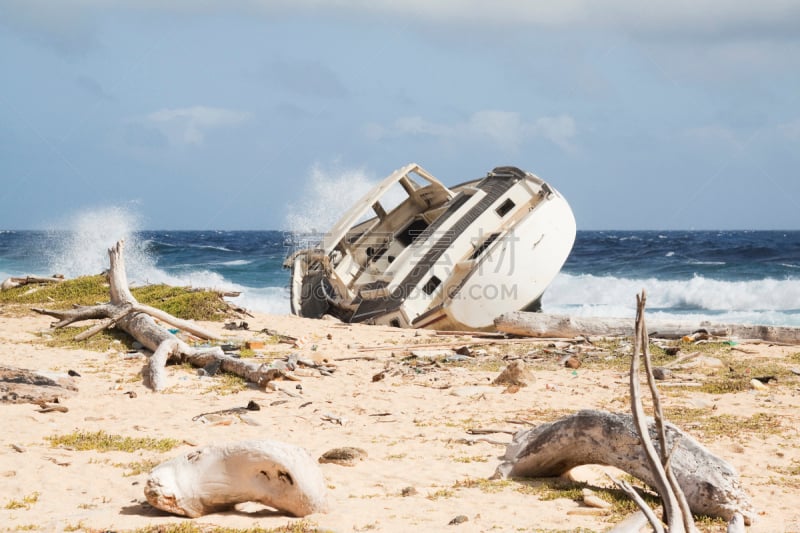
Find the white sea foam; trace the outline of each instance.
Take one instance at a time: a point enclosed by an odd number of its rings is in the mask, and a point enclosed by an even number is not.
[[[296,234],[319,234],[331,228],[341,216],[368,192],[378,184],[381,178],[370,176],[362,169],[324,168],[317,163],[311,170],[298,202],[289,204],[285,222],[287,230]],[[385,193],[380,201],[388,212],[407,196],[397,184]],[[366,216],[375,216],[370,209]]]
[[[146,253],[143,242],[138,239],[135,232],[138,226],[138,216],[126,208],[118,207],[109,207],[77,213],[62,226],[67,231],[52,232],[53,246],[45,252],[50,272],[63,274],[68,277],[98,274],[108,269],[108,249],[121,239],[125,239],[125,262],[129,278],[155,269],[153,259]]]
[[[584,316],[625,317],[635,315],[635,295],[643,289],[647,292],[648,313],[670,318],[711,320],[721,322],[786,325],[800,325],[800,280],[781,280],[769,279],[746,281],[720,281],[696,276],[688,280],[666,281],[652,278],[639,280],[620,278],[610,276],[572,275],[560,273],[543,296],[543,310],[548,313]]]
[[[70,278],[101,273],[109,268],[108,249],[121,239],[125,240],[125,261],[127,277],[132,286],[162,283],[175,286],[187,286],[241,292],[240,296],[231,300],[236,304],[251,310],[270,313],[289,313],[288,291],[282,287],[249,288],[232,282],[217,273],[200,267],[204,265],[185,265],[180,273],[172,273],[158,268],[153,257],[147,253],[148,241],[138,237],[139,218],[134,212],[122,207],[108,207],[79,212],[60,225],[62,230],[52,232],[50,238],[51,245],[45,252],[46,267],[42,272],[61,273]],[[228,266],[248,265],[252,260],[241,259],[217,263]],[[223,247],[206,246],[200,245],[201,248],[212,248],[229,251]],[[17,273],[7,275],[2,273],[0,279],[5,279]]]
[[[266,287],[262,288],[243,288],[242,294],[231,301],[247,309],[255,311],[273,314],[286,314],[290,312],[289,295],[288,288],[282,287]]]
[[[375,185],[375,181],[367,176],[363,169],[352,169],[346,170],[340,169],[328,170],[319,165],[315,165],[311,170],[300,200],[289,205],[286,217],[286,225],[288,230],[294,233],[307,234],[313,234],[327,231],[341,216],[348,209],[368,191]]]

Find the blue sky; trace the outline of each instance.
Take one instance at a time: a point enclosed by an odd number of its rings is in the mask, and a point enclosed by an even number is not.
[[[352,193],[367,180],[375,180],[413,160],[450,185],[480,176],[496,166],[515,165],[538,174],[559,189],[572,205],[580,229],[800,229],[800,3],[787,1],[589,1],[357,0],[104,1],[0,0],[0,176],[0,229],[50,229],[75,212],[117,206],[132,210],[147,229],[284,229],[291,207],[302,205],[315,179],[327,179]]]

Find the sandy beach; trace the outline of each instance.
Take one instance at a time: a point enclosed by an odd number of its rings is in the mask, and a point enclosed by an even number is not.
[[[41,332],[48,332],[51,318],[0,308],[0,364],[56,373],[76,372],[77,393],[59,402],[68,412],[42,412],[34,403],[1,404],[3,427],[0,450],[0,524],[4,531],[118,531],[189,523],[230,528],[276,528],[291,524],[335,532],[368,531],[605,531],[622,518],[623,513],[591,514],[578,498],[560,497],[555,487],[564,480],[489,481],[513,432],[587,408],[629,413],[625,347],[547,341],[490,339],[260,314],[247,319],[249,330],[225,330],[222,323],[202,323],[231,344],[265,340],[264,327],[301,339],[297,347],[283,342],[254,347],[256,360],[270,361],[295,353],[335,367],[332,377],[302,366],[293,373],[300,381],[279,381],[279,390],[238,387],[223,376],[206,377],[185,366],[168,366],[168,388],[162,393],[149,392],[140,379],[146,356],[119,348],[104,352],[46,347]],[[800,532],[800,410],[800,379],[786,370],[800,368],[800,347],[739,343],[719,355],[723,365],[716,369],[711,357],[698,358],[700,364],[677,371],[672,380],[700,383],[735,372],[775,368],[781,375],[762,390],[710,393],[691,387],[662,387],[666,411],[686,416],[675,423],[737,468],[758,512],[757,521],[749,532]],[[334,447],[359,447],[368,455],[353,466],[320,463],[329,491],[331,510],[298,520],[254,504],[194,519],[169,515],[148,505],[142,492],[150,467],[200,446],[251,439],[273,439],[305,447],[315,459]],[[50,438],[79,431],[178,441],[170,451],[83,451],[53,445]],[[526,387],[491,385],[502,369],[514,358],[523,358],[534,377]],[[570,476],[599,491],[610,484],[601,466],[577,467]],[[198,415],[247,405],[252,400],[262,408],[243,415]],[[724,522],[705,520],[699,523],[702,531],[725,531]],[[449,353],[429,351],[469,346],[468,355],[448,358]],[[573,353],[582,365],[574,370],[563,365],[564,353]],[[689,344],[680,348],[683,354],[703,347]]]

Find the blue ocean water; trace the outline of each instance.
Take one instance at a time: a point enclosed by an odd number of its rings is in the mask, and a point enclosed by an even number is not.
[[[634,317],[635,295],[644,288],[648,295],[648,316],[687,319],[707,319],[722,322],[800,326],[800,231],[579,231],[572,253],[564,267],[543,297],[544,312],[588,316]],[[165,283],[237,290],[243,294],[233,301],[246,308],[269,313],[288,313],[288,272],[282,268],[282,260],[292,250],[293,235],[282,231],[137,231],[125,219],[114,224],[83,224],[65,231],[0,231],[0,279],[27,274],[47,275],[59,272],[69,277],[99,273],[108,267],[107,249],[120,237],[126,240],[126,264],[131,284]]]

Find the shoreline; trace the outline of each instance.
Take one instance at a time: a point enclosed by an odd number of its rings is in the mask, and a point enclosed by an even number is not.
[[[231,395],[220,377],[203,377],[181,366],[168,366],[168,390],[152,394],[138,379],[145,357],[43,346],[36,333],[49,329],[50,318],[34,315],[16,316],[0,306],[0,363],[39,371],[78,372],[78,393],[62,402],[69,412],[38,413],[34,404],[0,404],[5,424],[0,469],[4,489],[0,499],[0,519],[5,531],[127,530],[169,524],[207,524],[230,528],[275,528],[300,521],[252,504],[191,520],[163,513],[146,505],[143,490],[147,472],[135,473],[135,466],[162,462],[202,445],[253,439],[273,439],[305,447],[315,458],[332,448],[348,446],[364,448],[369,456],[352,467],[321,463],[329,490],[331,512],[307,516],[304,523],[335,531],[406,531],[412,526],[428,532],[451,528],[463,531],[607,530],[614,523],[606,516],[571,514],[586,507],[567,497],[547,499],[541,482],[487,482],[506,447],[475,438],[470,445],[468,429],[491,428],[514,431],[531,427],[518,422],[542,423],[586,407],[627,413],[627,373],[616,366],[604,367],[603,360],[615,352],[581,353],[584,364],[575,370],[559,365],[561,344],[544,341],[485,344],[474,349],[488,352],[453,363],[422,364],[424,358],[407,359],[407,346],[438,343],[471,344],[469,335],[436,336],[436,332],[398,329],[258,313],[248,319],[249,331],[225,331],[222,323],[202,323],[231,341],[263,340],[265,327],[303,340],[301,347],[269,343],[259,351],[265,360],[294,353],[337,366],[332,377],[298,369],[301,389],[293,382],[280,382],[300,398],[277,391],[249,388]],[[769,383],[768,390],[717,394],[667,387],[660,389],[665,408],[694,413],[698,420],[672,421],[737,468],[759,514],[751,532],[800,531],[799,445],[800,378]],[[46,438],[78,430],[134,437],[170,438],[181,443],[170,451],[98,452],[51,447]],[[740,345],[729,354],[755,369],[767,362],[800,368],[800,346]],[[508,356],[530,358],[535,381],[514,391],[490,383],[506,365]],[[203,423],[196,415],[245,405],[255,400],[262,409],[248,414],[248,420],[233,416]],[[594,486],[608,486],[600,466],[575,468],[573,476]],[[709,421],[733,420],[733,427],[714,434]],[[7,509],[11,502],[22,502],[38,494],[28,508]],[[499,433],[486,440],[509,442],[509,434]],[[453,527],[447,524],[461,514],[468,520]],[[725,531],[717,522],[701,531]],[[684,374],[698,376],[709,372],[689,369]],[[341,418],[343,425],[325,419],[326,414]]]

